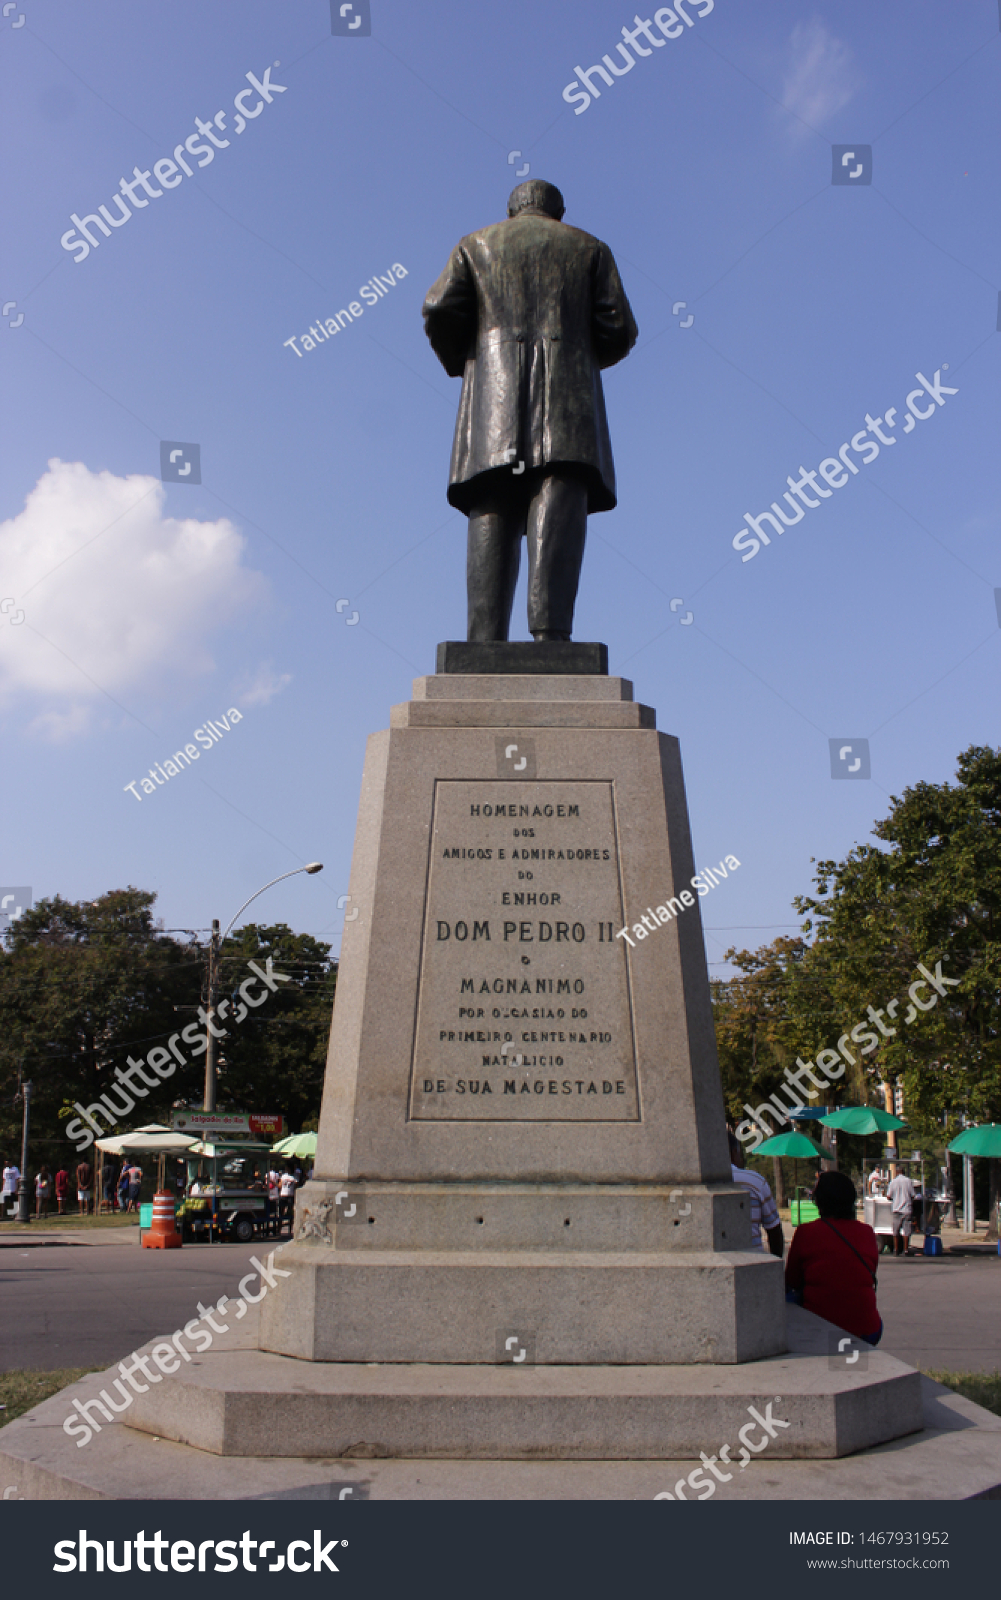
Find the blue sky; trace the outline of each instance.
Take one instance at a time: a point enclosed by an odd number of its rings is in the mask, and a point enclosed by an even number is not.
[[[275,875],[317,858],[327,869],[271,890],[254,911],[339,943],[366,737],[433,664],[436,642],[465,636],[464,519],[444,499],[459,383],[445,377],[422,333],[421,299],[460,236],[501,217],[520,166],[561,186],[569,220],[611,245],[641,330],[637,347],[605,382],[620,494],[616,512],[592,518],[574,636],[608,642],[611,663],[681,742],[698,861],[736,854],[743,866],[702,905],[713,971],[730,943],[753,946],[795,929],[791,898],[810,887],[810,857],[842,856],[908,784],[952,778],[956,754],[971,742],[998,744],[998,282],[999,16],[994,0],[875,7],[861,0],[685,2],[692,23],[576,114],[561,92],[635,26],[626,4],[412,6],[373,0],[371,37],[332,37],[328,0],[243,0],[239,7],[168,0],[22,0],[0,29],[5,127],[2,359],[4,380],[0,560],[0,704],[4,774],[0,883],[82,899],[130,883],[156,890],[166,927],[205,928]],[[891,405],[896,442],[746,564],[731,546],[738,529]],[[78,261],[59,244],[71,221],[110,203],[122,176],[151,168],[221,110],[226,146]],[[243,718],[191,767],[140,803],[124,788],[235,705]],[[407,274],[334,339],[299,358],[283,342],[337,311],[397,263]],[[202,484],[159,484],[160,440],[199,443]],[[869,738],[872,779],[832,782],[828,741]],[[832,146],[872,145],[872,184],[832,186]],[[958,391],[904,434],[905,396],[936,373]],[[267,70],[283,89],[236,135],[234,97]],[[527,638],[522,583],[512,636]]]

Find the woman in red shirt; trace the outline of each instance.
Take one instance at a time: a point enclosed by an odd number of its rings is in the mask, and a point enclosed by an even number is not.
[[[796,1228],[785,1270],[787,1298],[796,1299],[804,1308],[874,1346],[880,1341],[883,1329],[875,1296],[878,1243],[872,1228],[855,1220],[856,1194],[850,1179],[843,1173],[832,1171],[820,1175],[813,1195],[821,1218]]]
[[[66,1201],[69,1190],[69,1175],[67,1170],[63,1168],[55,1174],[55,1192],[58,1208],[58,1214],[64,1214]]]

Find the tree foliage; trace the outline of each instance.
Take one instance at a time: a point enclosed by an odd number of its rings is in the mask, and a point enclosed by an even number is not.
[[[143,1057],[194,1022],[206,999],[206,950],[193,939],[184,944],[167,935],[152,917],[156,895],[131,887],[110,892],[93,902],[69,902],[58,896],[41,901],[13,924],[0,948],[0,1136],[3,1153],[19,1154],[21,1111],[14,1102],[19,1078],[32,1080],[32,1168],[44,1160],[62,1162],[75,1153],[64,1132],[75,1103],[88,1107],[117,1084],[113,1071]],[[336,974],[327,946],[280,923],[271,927],[249,924],[225,942],[221,953],[219,999],[251,975],[246,962],[272,958],[274,969],[290,976],[218,1044],[222,1066],[218,1095],[219,1107],[283,1112],[293,1127],[318,1109]],[[204,1061],[188,1043],[177,1045],[187,1062],[122,1119],[120,1131],[152,1121],[169,1121],[172,1106],[202,1103]]]
[[[863,1015],[869,1003],[879,1008],[895,996],[904,997],[919,975],[918,964],[959,982],[933,1009],[895,1031],[867,1061],[867,1082],[902,1080],[908,1121],[920,1135],[957,1124],[961,1113],[974,1122],[996,1120],[1001,1114],[1001,917],[1001,750],[972,746],[959,756],[956,785],[920,783],[891,798],[891,814],[874,825],[874,835],[888,847],[856,846],[842,862],[817,862],[816,895],[797,897],[796,907],[816,929],[815,949],[827,965],[832,1000],[842,1014]]]
[[[873,1028],[879,1047],[862,1052],[822,1097],[832,1103],[884,1103],[880,1083],[902,1083],[906,1118],[915,1136],[946,1143],[964,1115],[970,1122],[1001,1120],[1001,751],[973,746],[959,756],[956,784],[920,783],[891,798],[891,812],[872,829],[879,845],[856,845],[842,861],[817,861],[814,892],[793,901],[804,920],[802,938],[781,938],[756,951],[727,951],[739,974],[713,984],[714,1013],[728,1114],[736,1121],[779,1089],[785,1069],[799,1057],[808,1062],[869,1016],[870,1007],[880,1014],[886,1035]],[[943,977],[957,981],[932,1009],[921,1011],[910,1003],[908,990],[920,978],[919,963],[934,974],[940,962]],[[923,987],[919,992],[927,1001],[935,990]]]

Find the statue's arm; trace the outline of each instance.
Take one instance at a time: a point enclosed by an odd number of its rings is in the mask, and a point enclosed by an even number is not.
[[[477,302],[475,286],[466,254],[461,244],[453,250],[445,269],[428,293],[423,308],[425,330],[432,347],[450,377],[463,376],[466,361],[475,344],[477,324]]]
[[[638,330],[612,255],[605,245],[599,243],[592,268],[592,339],[599,366],[604,369],[613,365],[625,357],[636,342]]]

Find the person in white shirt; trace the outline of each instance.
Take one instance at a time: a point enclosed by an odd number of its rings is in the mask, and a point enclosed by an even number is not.
[[[17,1196],[20,1176],[19,1168],[12,1163],[3,1167],[3,1194],[5,1202],[9,1204]]]
[[[912,1206],[917,1191],[911,1179],[898,1170],[887,1189],[886,1196],[892,1203],[892,1227],[896,1255],[910,1255],[909,1243],[912,1231]]]
[[[282,1199],[286,1199],[295,1194],[296,1186],[294,1175],[289,1172],[282,1172],[280,1179],[280,1194]]]
[[[744,1167],[744,1150],[733,1132],[729,1132],[732,1181],[748,1190],[751,1203],[751,1249],[764,1250],[760,1229],[764,1226],[767,1236],[768,1248],[772,1255],[783,1259],[784,1237],[779,1213],[767,1181],[758,1173]]]

